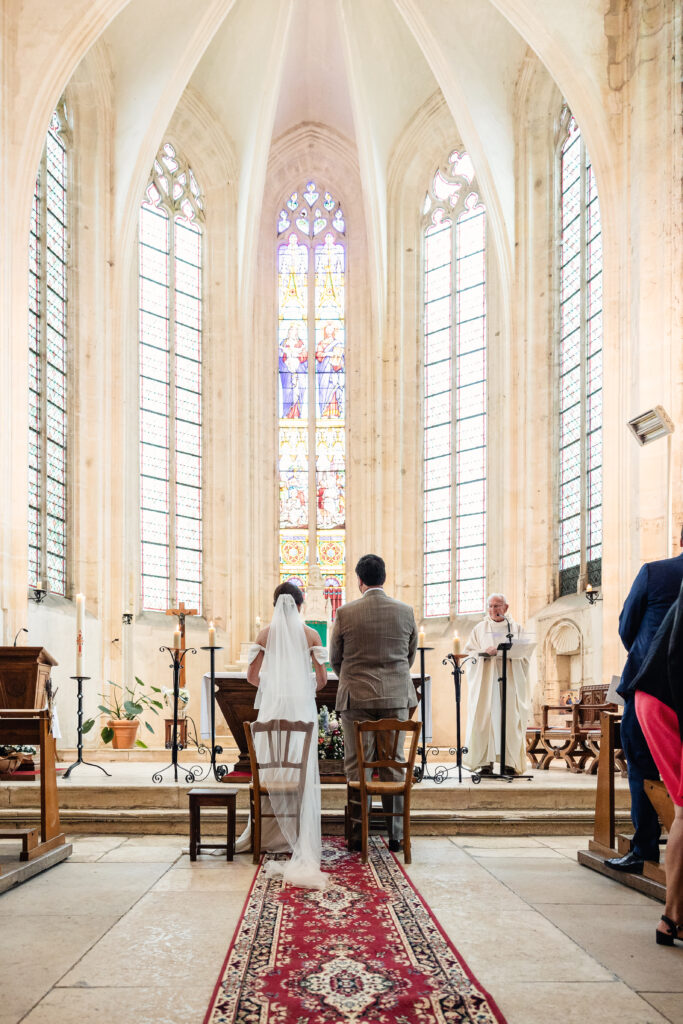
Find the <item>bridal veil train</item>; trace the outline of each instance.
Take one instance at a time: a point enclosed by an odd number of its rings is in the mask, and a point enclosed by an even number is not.
[[[265,871],[269,876],[281,876],[285,882],[298,886],[323,889],[328,878],[321,870],[321,800],[317,748],[317,711],[315,699],[315,678],[311,668],[311,654],[303,624],[293,597],[289,594],[279,594],[266,643],[255,704],[258,711],[258,723],[281,719],[309,723],[313,729],[305,766],[305,783],[299,809],[299,769],[288,767],[282,762],[300,761],[305,742],[303,733],[289,733],[289,745],[277,743],[270,746],[268,732],[256,732],[253,737],[256,756],[259,763],[273,762],[273,748],[276,752],[275,765],[260,773],[262,785],[269,790],[270,803],[286,845],[292,852],[290,860],[268,860]]]

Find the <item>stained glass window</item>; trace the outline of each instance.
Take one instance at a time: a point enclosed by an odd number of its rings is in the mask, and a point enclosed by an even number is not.
[[[317,182],[308,181],[287,196],[277,220],[278,294],[280,554],[280,578],[307,587],[309,564],[318,563],[333,608],[338,607],[345,585],[345,404],[345,313],[346,227],[343,211],[337,199]]]
[[[201,192],[192,171],[168,142],[157,154],[140,212],[139,233],[140,480],[141,592],[143,610],[165,610],[183,600],[187,606],[201,610],[202,572],[202,227],[204,212]]]
[[[66,532],[67,420],[67,345],[68,167],[68,132],[66,107],[63,100],[52,115],[37,176],[31,212],[29,241],[29,584],[62,595],[66,594],[67,537]]]
[[[565,107],[562,118],[563,140],[560,151],[560,289],[559,322],[559,564],[561,593],[575,593],[580,574],[594,585],[601,583],[602,525],[602,246],[599,204],[594,172],[576,120]]]
[[[487,420],[486,273],[486,215],[479,197],[472,163],[466,152],[452,151],[445,168],[437,169],[426,196],[424,209],[424,617],[480,612],[484,608],[486,583],[486,442]]]

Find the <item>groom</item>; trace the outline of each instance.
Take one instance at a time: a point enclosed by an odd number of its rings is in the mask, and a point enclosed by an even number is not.
[[[358,765],[353,723],[392,718],[408,720],[417,700],[410,669],[417,647],[417,629],[412,608],[388,596],[382,588],[387,575],[383,558],[370,553],[359,560],[355,569],[361,598],[340,607],[337,613],[330,644],[330,664],[339,677],[336,708],[341,714],[345,753],[345,773],[348,780],[359,780]],[[403,833],[402,817],[388,818],[391,823],[389,848],[395,851],[400,849]],[[390,798],[383,798],[384,810],[400,814],[403,810],[403,798]],[[386,769],[386,779],[390,780],[402,773]],[[359,839],[359,826],[354,823],[355,833],[352,837],[352,845]],[[360,819],[360,809],[357,804],[351,816]],[[374,750],[369,750],[366,756],[374,756]]]

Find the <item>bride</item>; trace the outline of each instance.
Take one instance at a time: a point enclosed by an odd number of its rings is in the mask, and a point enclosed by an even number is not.
[[[263,818],[261,847],[272,852],[292,851],[290,860],[268,860],[265,870],[269,876],[280,876],[290,884],[321,889],[325,887],[327,877],[321,870],[321,805],[317,745],[317,711],[314,692],[324,687],[327,677],[325,665],[327,653],[317,632],[304,624],[299,613],[304,600],[301,590],[292,583],[282,583],[274,591],[275,612],[270,626],[261,631],[249,652],[248,681],[258,688],[255,703],[259,722],[282,719],[310,722],[313,726],[297,833],[291,788],[285,793],[276,791],[263,802],[270,803],[275,818]],[[281,766],[269,770],[265,783],[293,782],[293,770]],[[257,759],[266,761],[264,733],[258,733],[253,737]],[[290,759],[297,760],[303,745],[303,737],[293,733],[290,745]],[[237,849],[246,849],[250,843],[250,824],[238,841]],[[291,743],[296,744],[292,754]]]

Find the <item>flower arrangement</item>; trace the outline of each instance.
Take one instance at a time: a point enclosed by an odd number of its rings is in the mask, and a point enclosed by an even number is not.
[[[336,711],[329,711],[326,706],[322,706],[319,712],[318,721],[318,760],[344,760],[344,743],[341,723]]]

